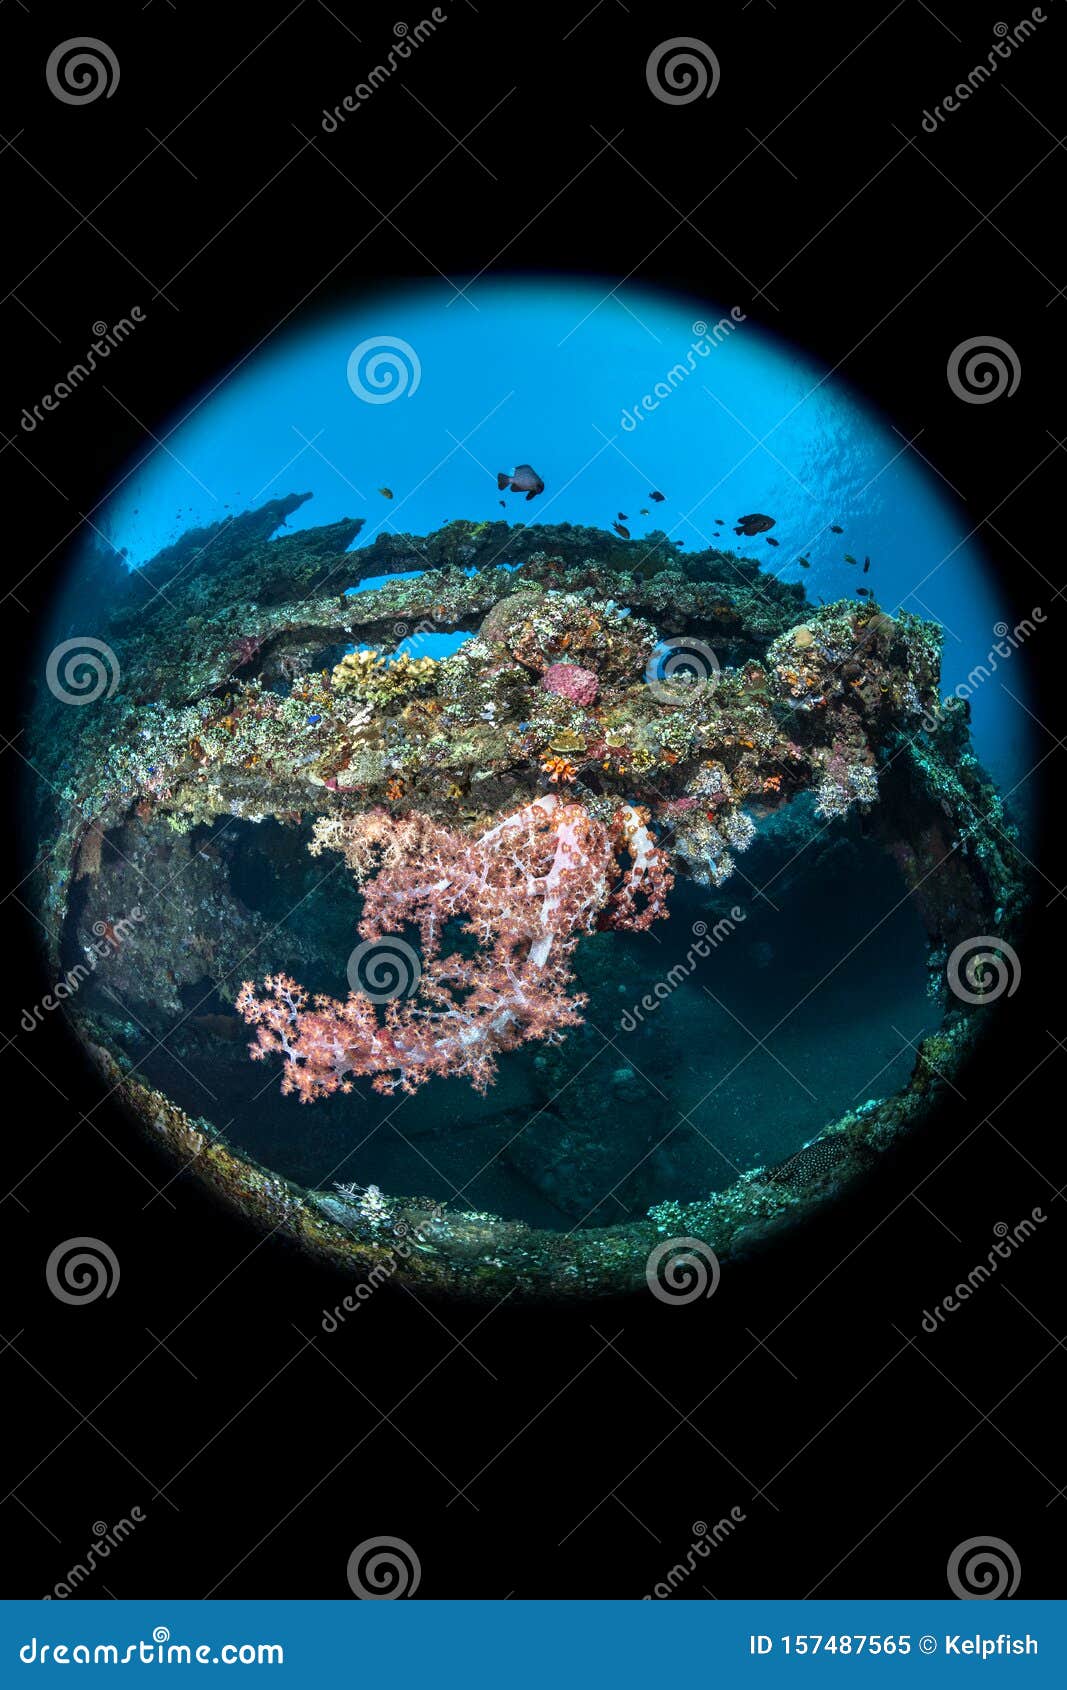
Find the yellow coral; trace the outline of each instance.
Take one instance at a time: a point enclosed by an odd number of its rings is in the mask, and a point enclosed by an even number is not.
[[[376,650],[348,652],[331,672],[334,691],[355,694],[379,702],[404,696],[430,680],[436,671],[437,663],[430,657],[412,658],[407,652],[389,662]]]

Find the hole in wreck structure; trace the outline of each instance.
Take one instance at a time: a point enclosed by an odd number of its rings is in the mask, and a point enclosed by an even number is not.
[[[413,1096],[381,1096],[362,1078],[351,1095],[333,1095],[307,1106],[280,1092],[281,1059],[249,1060],[249,1030],[232,1008],[240,981],[285,970],[311,990],[345,996],[347,960],[358,939],[361,898],[340,859],[310,857],[304,826],[227,819],[180,836],[163,824],[132,822],[107,837],[97,874],[78,883],[67,927],[68,957],[74,960],[100,923],[113,925],[137,903],[145,914],[80,994],[79,1007],[140,1075],[255,1161],[304,1186],[321,1189],[354,1182],[560,1230],[620,1223],[667,1199],[690,1200],[729,1186],[740,1172],[789,1157],[844,1111],[900,1089],[912,1071],[915,1045],[941,1018],[927,991],[928,957],[923,923],[893,858],[854,815],[826,824],[805,797],[764,820],[734,875],[717,891],[680,878],[670,898],[670,920],[643,934],[605,932],[582,940],[575,955],[576,987],[589,995],[583,1023],[558,1044],[530,1044],[501,1056],[496,1084],[480,1096],[462,1078],[433,1079]]]

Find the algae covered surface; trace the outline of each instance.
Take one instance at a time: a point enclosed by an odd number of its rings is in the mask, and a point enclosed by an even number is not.
[[[722,1260],[740,1255],[869,1168],[950,1076],[970,1041],[974,1006],[945,989],[945,960],[976,934],[1010,935],[1022,904],[1002,802],[972,751],[966,704],[940,701],[940,629],[871,597],[820,605],[729,549],[684,553],[661,532],[634,541],[595,527],[456,521],[429,535],[384,534],[356,551],[359,518],[287,533],[284,521],[308,496],[293,495],[184,537],[137,570],[106,554],[78,587],[98,605],[90,653],[58,640],[32,719],[35,764],[45,773],[34,890],[49,939],[48,968],[91,1055],[132,1114],[231,1201],[318,1255],[459,1295],[591,1296],[642,1286],[649,1254],[664,1239],[700,1239]]]

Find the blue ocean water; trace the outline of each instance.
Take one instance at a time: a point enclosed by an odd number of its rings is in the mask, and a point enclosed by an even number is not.
[[[709,300],[627,288],[625,305],[601,279],[481,281],[467,301],[436,282],[398,287],[273,337],[207,389],[115,488],[97,522],[136,565],[187,530],[297,489],[315,496],[289,520],[291,529],[360,514],[367,520],[356,547],[389,530],[421,534],[456,517],[610,526],[622,515],[633,537],[659,527],[694,551],[724,541],[788,580],[802,580],[815,602],[852,595],[866,584],[889,611],[902,606],[943,625],[945,691],[987,656],[1007,612],[968,513],[894,429],[840,378],[754,321]],[[1003,786],[1012,787],[1033,762],[1019,710],[995,680],[973,693],[974,736],[979,753]],[[545,492],[534,501],[498,491],[496,473],[526,462],[545,480]],[[777,545],[733,534],[734,519],[753,510],[774,515]],[[376,377],[371,363],[377,342],[391,341]],[[1013,691],[1026,698],[1022,663],[1013,670]]]

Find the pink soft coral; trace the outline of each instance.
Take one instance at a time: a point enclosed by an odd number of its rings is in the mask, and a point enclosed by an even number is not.
[[[571,959],[579,937],[604,926],[642,930],[663,914],[672,876],[647,827],[647,812],[625,804],[606,826],[577,804],[546,794],[475,838],[450,831],[419,812],[397,819],[379,811],[319,824],[314,849],[339,848],[365,889],[361,935],[372,943],[411,924],[420,930],[424,964],[417,990],[408,1001],[387,1003],[382,1016],[365,995],[351,992],[345,1002],[321,995],[312,1000],[291,978],[280,974],[266,979],[262,998],[245,982],[236,1007],[257,1032],[252,1057],[282,1052],[287,1059],[281,1086],[306,1101],[352,1088],[352,1078],[367,1075],[379,1092],[413,1091],[434,1075],[464,1075],[482,1092],[494,1081],[497,1055],[534,1039],[559,1039],[562,1029],[580,1024],[585,995],[572,993]],[[440,955],[444,926],[456,918],[478,943],[474,955]]]

